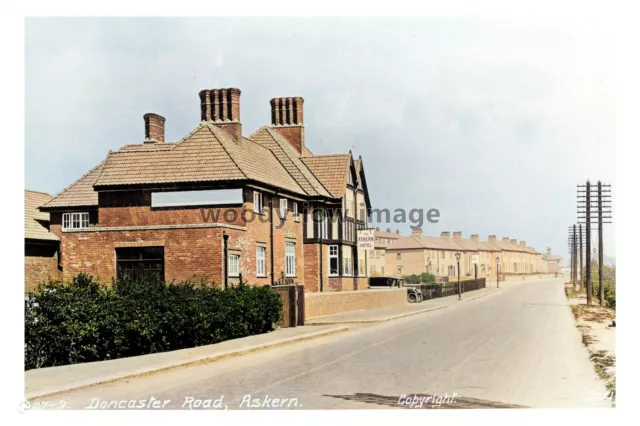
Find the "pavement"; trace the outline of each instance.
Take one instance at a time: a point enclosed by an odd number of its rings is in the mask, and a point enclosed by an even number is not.
[[[345,312],[316,317],[306,320],[307,325],[351,324],[379,323],[433,311],[439,309],[448,308],[451,304],[468,301],[487,295],[496,291],[494,288],[486,288],[469,292],[463,294],[463,300],[459,302],[457,295],[427,300],[420,303],[407,303],[403,305],[393,306],[374,309]]]
[[[28,400],[71,390],[171,369],[188,365],[215,361],[227,357],[242,355],[256,351],[319,337],[348,330],[340,326],[305,327],[279,329],[269,333],[231,340],[215,344],[167,352],[111,360],[29,370],[25,372],[25,392]]]
[[[336,333],[216,361],[123,380],[68,392],[31,402],[32,407],[80,409],[99,407],[123,408],[119,404],[145,404],[153,400],[166,409],[343,409],[404,408],[408,395],[439,396],[423,404],[423,408],[574,407],[611,407],[604,384],[597,376],[589,359],[588,350],[583,346],[564,292],[563,279],[500,284],[501,290],[468,303],[450,303],[449,308],[365,326],[351,327],[348,332]]]

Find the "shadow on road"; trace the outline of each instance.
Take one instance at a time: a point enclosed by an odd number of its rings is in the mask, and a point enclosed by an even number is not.
[[[455,397],[453,401],[442,402],[438,405],[432,401],[437,401],[437,395],[426,395],[428,394],[416,395],[423,398],[424,402],[428,396],[432,397],[426,402],[412,406],[409,402],[403,404],[399,403],[401,396],[390,396],[367,393],[356,393],[352,395],[323,395],[326,396],[351,401],[381,405],[396,408],[411,408],[434,409],[476,409],[499,408],[529,408],[524,406],[480,399],[461,397]],[[412,401],[413,395],[406,395],[404,401]]]

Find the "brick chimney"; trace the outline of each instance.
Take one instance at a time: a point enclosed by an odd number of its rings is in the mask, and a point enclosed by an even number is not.
[[[379,229],[381,228],[377,227],[376,226],[375,231],[379,231],[378,232],[381,230]]]
[[[418,238],[422,238],[423,233],[421,228],[417,228],[415,229],[411,229],[411,236],[414,237]]]
[[[153,113],[148,113],[143,116],[145,124],[145,143],[165,142],[165,118],[157,114]]]
[[[453,232],[453,237],[452,239],[457,241],[462,240],[462,232],[460,231],[457,231]]]
[[[526,241],[523,240],[519,242],[519,245],[523,247],[526,247]]]
[[[297,152],[301,154],[304,152],[305,143],[303,117],[303,107],[304,99],[301,97],[282,97],[270,99],[272,127],[280,133],[283,137],[287,139]]]
[[[209,122],[223,129],[232,135],[238,140],[242,138],[242,126],[240,120],[240,97],[241,93],[240,89],[234,88],[226,89],[209,89],[203,90],[199,93],[201,104],[201,121]]]
[[[442,231],[440,237],[448,240],[449,238],[450,240],[450,235],[451,235],[449,231]]]
[[[510,242],[510,238],[508,237],[503,237],[502,239],[502,243],[503,242],[509,243]]]
[[[391,233],[391,229],[390,228],[386,228],[386,232]]]
[[[399,235],[400,233],[399,229],[396,229],[395,233]]]
[[[549,246],[546,250],[546,254],[547,256],[551,256],[551,249]]]
[[[495,234],[490,234],[488,237],[488,241],[493,242],[494,242],[498,239],[497,238]]]
[[[517,239],[512,239],[511,238],[510,243],[514,245],[518,245],[518,243]]]
[[[471,240],[477,242],[479,242],[479,235],[477,234],[471,234],[470,239]]]

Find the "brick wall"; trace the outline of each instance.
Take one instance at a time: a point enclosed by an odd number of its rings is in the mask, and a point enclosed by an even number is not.
[[[33,291],[36,287],[38,283],[46,281],[50,278],[54,280],[61,280],[61,274],[58,268],[58,249],[57,245],[44,245],[25,243],[25,292]]]
[[[61,238],[61,262],[64,280],[68,280],[80,272],[90,273],[108,284],[116,275],[115,248],[134,245],[145,246],[163,246],[165,259],[165,279],[178,281],[195,278],[223,283],[223,231],[230,235],[228,245],[229,254],[240,254],[240,271],[245,282],[261,285],[271,283],[271,244],[269,215],[257,216],[253,215],[253,189],[246,188],[243,193],[246,201],[243,207],[201,209],[197,208],[150,209],[150,193],[145,191],[105,193],[100,194],[100,206],[96,214],[91,215],[92,230],[79,232],[61,232],[61,213],[51,213],[51,231]],[[273,232],[274,274],[276,282],[285,270],[285,247],[287,242],[295,243],[297,276],[293,279],[299,284],[304,284],[304,249],[302,239],[302,221],[295,222],[290,211],[284,221],[278,215],[279,197],[273,197]],[[256,272],[256,249],[259,245],[265,247],[266,276],[257,277]],[[268,210],[270,194],[263,193],[264,209]],[[153,229],[159,226],[176,226],[169,229]],[[230,278],[229,282],[234,285],[238,278]]]
[[[378,289],[374,290],[365,290],[338,292],[316,293],[305,293],[305,314],[307,318],[343,312],[365,309],[372,309],[390,306],[395,306],[407,304],[406,289]]]

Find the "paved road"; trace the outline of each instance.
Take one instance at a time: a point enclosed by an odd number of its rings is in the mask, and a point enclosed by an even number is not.
[[[413,394],[455,397],[444,401],[443,407],[504,407],[513,405],[535,407],[559,407],[612,406],[604,397],[605,387],[596,375],[573,322],[573,318],[563,290],[563,280],[504,283],[502,290],[476,300],[457,304],[449,308],[373,326],[362,326],[344,333],[226,360],[190,367],[67,393],[45,401],[54,406],[62,401],[68,408],[84,408],[96,403],[145,404],[152,397],[167,408],[246,408],[253,403],[267,404],[271,407],[307,409],[334,408],[396,408],[399,396]],[[440,400],[431,400],[423,402],[424,407],[432,406]]]

